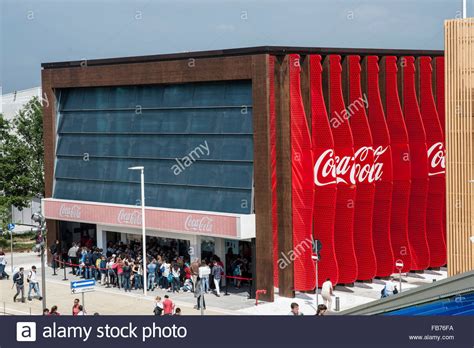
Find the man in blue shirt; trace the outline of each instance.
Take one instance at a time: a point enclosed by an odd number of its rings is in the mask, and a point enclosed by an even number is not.
[[[156,260],[153,258],[151,262],[147,265],[147,281],[148,279],[147,285],[148,283],[147,290],[149,291],[153,291],[155,287],[155,278],[157,266],[156,264]]]

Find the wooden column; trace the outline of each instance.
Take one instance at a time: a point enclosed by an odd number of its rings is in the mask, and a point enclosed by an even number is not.
[[[278,229],[279,255],[287,255],[293,248],[292,212],[291,142],[290,123],[290,95],[289,56],[282,56],[277,59],[275,63],[275,101],[276,121],[277,179],[278,221]],[[279,295],[285,297],[294,297],[294,270],[292,262],[289,266],[279,269]]]
[[[474,269],[474,243],[470,240],[474,235],[474,183],[470,182],[474,177],[474,126],[473,122],[474,108],[474,18],[458,20],[445,21],[445,84],[446,118],[445,122],[446,156],[446,187],[447,233],[446,237],[448,274],[450,276],[469,271]]]
[[[272,208],[270,138],[270,124],[269,81],[269,54],[252,56],[252,77],[253,111],[254,149],[254,194],[256,221],[256,251],[255,264],[256,290],[265,289],[266,293],[259,296],[262,300],[269,301],[274,301],[273,267],[275,266],[273,262],[272,223]]]

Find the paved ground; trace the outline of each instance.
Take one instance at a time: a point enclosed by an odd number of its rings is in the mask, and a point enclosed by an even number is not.
[[[210,294],[205,297],[207,306],[206,315],[288,315],[291,302],[297,302],[302,312],[307,315],[315,314],[315,294],[298,294],[295,300],[276,296],[275,303],[261,303],[255,307],[255,301],[247,298],[247,289],[242,289],[237,293],[235,289],[231,289],[231,295],[218,297]],[[145,297],[142,292],[133,290],[129,293],[113,288],[107,288],[98,285],[95,292],[85,293],[85,302],[88,313],[135,315],[152,315],[153,301],[154,297],[158,295],[162,297],[168,292],[161,290],[156,290],[150,293]],[[70,281],[81,279],[67,272],[68,281],[63,281],[63,270],[58,270],[58,276],[52,276],[52,269],[48,267],[46,271],[47,287],[47,306],[58,305],[60,313],[69,314],[74,298],[82,296],[70,294]],[[339,298],[341,311],[379,298],[385,281],[376,280],[372,283],[356,283],[354,287],[336,287],[335,296]],[[8,280],[0,280],[0,314],[6,313],[15,315],[28,314],[41,314],[42,309],[41,302],[35,299],[31,302],[21,303],[13,303],[12,279]],[[402,277],[404,290],[442,279],[446,277],[446,270],[436,271],[427,271],[422,274],[411,274]],[[193,308],[195,304],[195,299],[192,293],[168,294],[182,310],[183,315],[198,315],[201,313]],[[40,266],[40,259],[35,253],[14,253],[14,266],[28,269],[33,265]],[[11,267],[7,264],[7,272],[11,275]]]

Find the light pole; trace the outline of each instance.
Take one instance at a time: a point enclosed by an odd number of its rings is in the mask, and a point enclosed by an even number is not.
[[[313,239],[312,244],[312,258],[315,262],[315,273],[316,283],[315,292],[316,308],[316,312],[317,312],[319,304],[318,295],[318,286],[319,282],[318,277],[318,263],[320,260],[320,252],[322,247],[322,243],[318,240]]]
[[[145,214],[145,201],[144,178],[144,166],[136,166],[128,168],[130,170],[140,170],[141,174],[140,176],[141,184],[141,213],[142,235],[142,251],[143,273],[143,283],[144,295],[147,296],[147,276],[146,259],[147,255],[146,250],[146,237]]]

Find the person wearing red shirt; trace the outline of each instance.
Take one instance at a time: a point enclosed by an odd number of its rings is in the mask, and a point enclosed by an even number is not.
[[[163,307],[163,315],[173,315],[173,311],[175,306],[173,302],[169,297],[168,295],[164,295],[165,299],[162,303]]]
[[[74,304],[72,308],[72,314],[73,316],[77,316],[80,310],[79,308],[80,304],[80,300],[76,298],[74,301]]]

